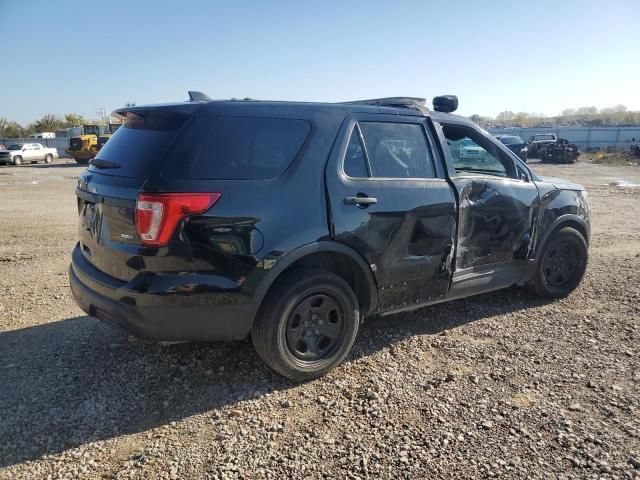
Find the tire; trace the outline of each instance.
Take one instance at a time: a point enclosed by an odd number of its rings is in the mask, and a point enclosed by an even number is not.
[[[551,235],[544,246],[537,263],[534,276],[527,285],[527,289],[539,296],[546,298],[562,298],[568,296],[580,284],[586,269],[588,258],[588,250],[585,238],[575,229],[571,227],[562,227]]]
[[[349,285],[340,277],[330,272],[318,270],[301,270],[290,273],[278,280],[265,298],[252,328],[251,336],[254,347],[259,356],[267,365],[280,374],[295,381],[304,381],[320,377],[341,363],[350,351],[356,338],[359,326],[360,316],[357,298]]]
[[[14,165],[21,165],[23,160],[21,156],[15,156],[13,161]]]
[[[50,154],[46,154],[44,158],[44,162],[48,164],[52,163],[53,159],[52,155]]]
[[[77,163],[81,165],[87,165],[89,161],[89,159],[75,158],[74,159],[76,162]]]

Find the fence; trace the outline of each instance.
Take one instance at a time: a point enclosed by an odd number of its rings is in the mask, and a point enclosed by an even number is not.
[[[516,128],[488,129],[493,134],[506,134],[519,136],[526,142],[532,135],[539,134],[548,134],[552,133],[577,145],[579,150],[583,151],[599,149],[606,150],[629,150],[633,137],[640,142],[640,127],[559,127],[555,128]]]
[[[556,128],[514,128],[488,129],[493,134],[506,134],[519,136],[526,142],[533,134],[547,134],[552,133],[577,145],[580,151],[584,151],[597,149],[610,150],[629,150],[633,137],[640,142],[640,127],[558,127]],[[56,148],[61,157],[68,156],[64,150],[69,146],[69,138],[61,138],[45,139],[23,138],[0,139],[0,144],[8,145],[14,143],[40,143],[48,147]]]

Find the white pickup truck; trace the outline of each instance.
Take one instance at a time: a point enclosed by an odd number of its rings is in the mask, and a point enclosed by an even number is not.
[[[56,148],[48,148],[39,143],[16,143],[8,146],[6,150],[0,150],[0,164],[7,164],[20,165],[24,163],[36,163],[43,160],[46,163],[51,163],[54,158],[58,158],[58,153]]]

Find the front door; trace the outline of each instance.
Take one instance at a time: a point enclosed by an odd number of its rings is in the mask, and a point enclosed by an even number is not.
[[[534,227],[539,205],[537,188],[530,178],[527,169],[505,152],[499,144],[482,131],[467,124],[447,123],[442,121],[441,125],[455,171],[450,177],[458,192],[459,202],[458,234],[456,251],[455,276],[465,275],[469,278],[476,274],[488,274],[492,277],[484,280],[494,283],[488,286],[497,288],[514,283],[514,279],[523,273],[531,250],[534,232]]]
[[[434,160],[432,138],[427,131],[422,117],[359,114],[345,121],[338,141],[331,155],[326,174],[334,239],[358,250],[370,265],[377,281],[381,311],[407,308],[443,297],[449,287],[456,223],[456,205],[454,192],[445,179],[443,166]]]

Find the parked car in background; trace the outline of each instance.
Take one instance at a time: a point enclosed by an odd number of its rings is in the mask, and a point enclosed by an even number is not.
[[[54,132],[42,132],[40,133],[36,133],[29,135],[29,138],[38,138],[47,139],[56,138],[56,133]]]
[[[554,298],[567,296],[580,284],[588,260],[589,212],[585,188],[563,179],[539,177],[507,147],[468,119],[451,114],[459,104],[455,96],[435,97],[433,112],[424,107],[424,99],[392,98],[340,103],[273,102],[250,100],[213,101],[203,94],[190,92],[191,102],[122,108],[116,113],[127,119],[77,179],[79,240],[72,253],[69,281],[76,302],[89,315],[124,328],[136,336],[154,340],[239,340],[250,337],[259,356],[277,372],[298,381],[321,376],[344,360],[353,345],[363,317],[387,315],[522,284],[539,296]]]
[[[499,134],[494,136],[504,144],[524,161],[526,162],[528,151],[527,144],[523,141],[521,137],[513,135]]]
[[[460,159],[477,159],[484,160],[486,155],[486,151],[481,147],[477,145],[470,139],[465,139],[460,146]]]
[[[552,143],[556,142],[558,138],[555,134],[537,134],[530,137],[527,146],[527,154],[528,158],[539,158],[541,149],[545,146]]]
[[[45,147],[39,143],[18,143],[10,145],[6,150],[0,151],[0,164],[7,164],[20,165],[24,163],[36,163],[43,160],[46,163],[51,163],[54,158],[58,158],[58,154],[57,149]]]

